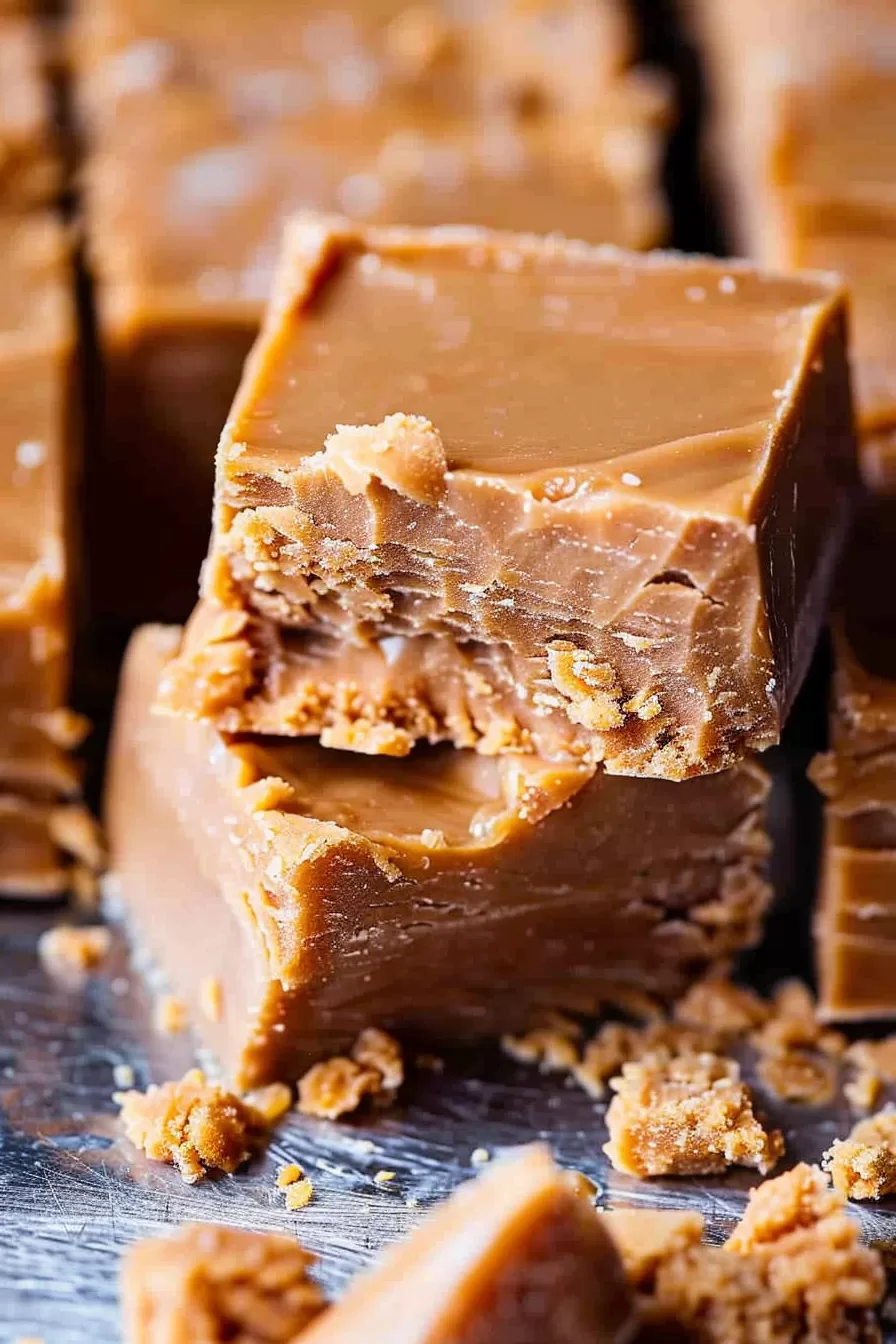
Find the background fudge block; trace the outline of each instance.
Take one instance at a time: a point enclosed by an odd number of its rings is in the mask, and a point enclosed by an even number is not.
[[[554,1165],[546,1148],[533,1147],[510,1153],[477,1179],[462,1186],[414,1232],[351,1286],[344,1299],[314,1322],[303,1337],[311,1344],[351,1344],[365,1337],[383,1344],[459,1344],[487,1338],[497,1344],[626,1344],[636,1328],[636,1310],[619,1255],[604,1224],[592,1206],[573,1192],[568,1176]]]
[[[822,884],[815,928],[821,1009],[831,1018],[896,1017],[896,607],[891,587],[896,551],[896,504],[879,500],[870,504],[860,517],[846,567],[835,647],[835,667],[831,721],[831,750],[813,763],[812,777],[826,796]]]
[[[758,4],[727,0],[690,0],[696,31],[702,42],[713,105],[711,153],[727,194],[729,224],[734,245],[768,264],[790,267],[824,267],[843,272],[854,294],[858,402],[864,441],[862,463],[870,482],[896,489],[896,157],[892,128],[896,122],[896,74],[891,57],[896,39],[896,11],[889,0],[758,0]]]
[[[610,772],[680,778],[727,767],[747,750],[775,742],[815,643],[851,500],[854,448],[841,293],[830,278],[775,278],[741,265],[658,255],[648,259],[557,240],[470,230],[360,230],[340,220],[304,216],[292,225],[269,315],[219,446],[215,533],[203,593],[219,610],[201,625],[209,642],[188,641],[189,670],[166,707],[212,717],[223,711],[225,727],[303,733],[321,727],[283,692],[275,629],[321,632],[357,646],[409,637],[497,646],[505,671],[482,656],[476,666],[510,749],[518,751],[533,713],[551,717],[569,752],[603,763]],[[434,727],[418,735],[462,743],[425,682],[425,655],[416,672]],[[388,705],[370,702],[379,684],[359,679],[352,714],[365,726],[389,718]],[[499,676],[524,700],[517,712],[498,688]],[[359,750],[384,750],[382,745],[358,732]]]
[[[61,188],[61,168],[52,130],[51,92],[46,70],[46,56],[39,26],[36,21],[8,16],[0,6],[0,212],[17,211],[49,203]]]
[[[303,1062],[344,1047],[370,1023],[450,1040],[520,1028],[542,1007],[589,1011],[628,988],[673,997],[697,975],[755,940],[768,893],[762,874],[768,843],[762,824],[768,778],[753,762],[685,784],[619,779],[572,764],[552,765],[527,757],[489,758],[451,748],[421,749],[405,761],[374,759],[286,739],[229,740],[204,723],[151,714],[159,673],[178,643],[179,631],[148,626],[134,637],[122,682],[107,798],[113,870],[137,929],[195,1011],[194,1019],[237,1079],[247,1085],[296,1076]],[[203,1021],[201,986],[212,975],[224,985],[220,1021]]]
[[[17,826],[22,831],[15,858],[4,848],[0,884],[8,894],[19,878],[23,894],[59,891],[64,860],[49,857],[51,848],[46,820],[56,800],[76,795],[80,776],[68,753],[83,737],[84,723],[66,708],[70,646],[67,604],[69,585],[68,508],[74,453],[72,386],[75,336],[70,285],[68,242],[54,218],[40,214],[28,218],[0,217],[0,399],[4,408],[0,433],[0,502],[4,523],[0,535],[0,793],[5,799],[4,836],[10,846]],[[33,855],[31,872],[24,858]]]
[[[642,72],[628,72],[622,7],[609,3],[594,8],[608,18],[589,27],[585,5],[567,0],[549,26],[505,3],[471,7],[469,23],[449,19],[438,3],[423,8],[401,1],[250,5],[195,0],[183,5],[80,0],[77,46],[78,98],[88,151],[84,176],[88,250],[96,283],[100,334],[106,362],[105,432],[95,448],[89,493],[96,615],[130,619],[186,616],[195,598],[198,569],[207,546],[214,449],[261,315],[284,219],[299,206],[338,209],[358,218],[411,223],[471,222],[554,230],[637,246],[653,244],[665,229],[659,174],[668,104],[665,85]],[[556,42],[578,51],[578,74],[559,82],[538,35],[547,25]],[[139,511],[112,507],[121,498],[141,500]]]

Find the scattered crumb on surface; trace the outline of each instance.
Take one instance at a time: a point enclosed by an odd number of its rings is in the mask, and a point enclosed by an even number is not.
[[[54,978],[73,984],[81,984],[90,973],[98,968],[109,954],[111,947],[111,932],[104,926],[77,926],[60,924],[43,933],[38,942],[38,956],[43,967]]]
[[[396,1173],[388,1170],[379,1170],[374,1177],[374,1182],[379,1185],[386,1185],[392,1183],[396,1178]]]
[[[790,1049],[782,1053],[762,1056],[757,1065],[757,1074],[761,1082],[778,1098],[786,1101],[811,1105],[827,1105],[833,1098],[836,1091],[836,1073],[829,1059],[799,1050]]]
[[[780,1132],[766,1130],[753,1111],[752,1098],[735,1062],[710,1053],[670,1059],[659,1056],[625,1063],[621,1075],[610,1082],[615,1094],[605,1117],[611,1140],[603,1148],[615,1169],[638,1177],[721,1173],[733,1164],[752,1167],[764,1173],[770,1170],[785,1151]]]
[[[305,1207],[310,1203],[313,1196],[313,1184],[309,1177],[304,1177],[288,1185],[285,1189],[285,1207],[291,1211],[297,1211]]]
[[[481,1166],[487,1164],[491,1159],[491,1155],[488,1149],[481,1147],[477,1147],[471,1154],[470,1160],[472,1165],[477,1166]]]
[[[120,1063],[114,1066],[113,1073],[113,1078],[116,1088],[121,1089],[128,1089],[133,1087],[135,1080],[135,1072],[132,1066],[126,1063]]]
[[[599,1099],[605,1095],[610,1081],[627,1062],[639,1060],[646,1056],[669,1059],[677,1055],[711,1053],[719,1046],[717,1035],[679,1023],[663,1021],[651,1021],[639,1027],[611,1021],[602,1025],[586,1046],[581,1059],[572,1069],[573,1076],[589,1095]]]
[[[871,1344],[880,1338],[872,1314],[884,1294],[885,1278],[879,1254],[860,1244],[858,1227],[846,1213],[842,1198],[830,1189],[821,1170],[803,1164],[753,1190],[744,1217],[725,1246],[701,1245],[701,1216],[695,1213],[631,1209],[604,1215],[638,1297],[648,1339],[687,1340],[689,1344]]]
[[[896,1192],[896,1109],[886,1109],[874,1115],[858,1121],[845,1140],[836,1140],[824,1156],[823,1165],[830,1173],[835,1188],[845,1197],[856,1200],[878,1199]]]
[[[237,1341],[241,1344],[289,1344],[326,1306],[321,1290],[307,1273],[314,1260],[292,1237],[257,1233],[226,1226],[186,1225],[173,1236],[140,1241],[127,1252],[122,1277],[122,1300],[126,1338],[137,1340]]]
[[[518,1062],[536,1064],[545,1073],[571,1071],[577,1065],[579,1058],[578,1038],[582,1034],[578,1024],[555,1018],[549,1025],[539,1026],[522,1035],[506,1035],[501,1038],[502,1049],[510,1057]]]
[[[251,1091],[244,1096],[243,1100],[263,1117],[268,1125],[272,1126],[278,1121],[291,1109],[293,1102],[292,1090],[285,1084],[277,1082]]]
[[[714,977],[696,983],[675,1005],[674,1016],[679,1022],[726,1036],[736,1037],[760,1026],[767,1021],[771,1011],[768,1003],[752,991],[738,986],[727,980]]]
[[[843,1087],[844,1094],[852,1109],[858,1111],[870,1111],[878,1101],[884,1085],[896,1083],[896,1036],[892,1035],[877,1041],[859,1040],[850,1046],[846,1053],[846,1060],[856,1071]]]
[[[333,1120],[357,1110],[366,1098],[385,1105],[392,1102],[404,1078],[403,1061],[399,1045],[391,1036],[375,1027],[361,1033],[352,1049],[351,1056],[336,1056],[316,1064],[298,1081],[298,1108],[303,1114]]]
[[[162,994],[156,999],[153,1010],[153,1026],[157,1032],[168,1035],[179,1034],[185,1031],[189,1023],[189,1016],[187,1007],[183,1000],[172,994]]]
[[[795,1049],[815,1049],[833,1058],[843,1057],[848,1043],[842,1033],[827,1028],[818,1020],[814,998],[806,986],[797,980],[785,981],[773,994],[771,1015],[749,1038],[760,1054],[783,1054]]]
[[[276,1184],[278,1188],[283,1189],[293,1184],[302,1179],[304,1173],[301,1167],[295,1163],[290,1163],[282,1166],[278,1169],[276,1177]]]
[[[200,1001],[200,1007],[204,1017],[213,1024],[222,1021],[223,1011],[223,987],[220,978],[214,975],[207,975],[202,980],[199,991]]]
[[[200,1070],[191,1070],[180,1080],[151,1086],[144,1092],[130,1090],[116,1095],[121,1111],[121,1119],[126,1137],[151,1159],[175,1165],[186,1183],[196,1183],[213,1170],[233,1173],[250,1157],[268,1127],[263,1116],[224,1088],[208,1083]]]

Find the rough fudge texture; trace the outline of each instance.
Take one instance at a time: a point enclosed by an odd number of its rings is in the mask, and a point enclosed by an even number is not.
[[[192,1017],[238,1080],[248,1085],[297,1076],[304,1063],[345,1049],[366,1025],[452,1039],[524,1029],[540,1007],[589,1011],[632,990],[673,998],[699,975],[756,938],[768,891],[761,874],[769,843],[761,825],[768,778],[753,762],[687,784],[619,779],[577,765],[544,763],[531,756],[490,758],[449,748],[423,749],[402,762],[370,758],[287,739],[229,740],[204,723],[152,715],[151,705],[164,661],[178,649],[179,631],[149,627],[135,635],[123,677],[107,797],[113,868],[126,906],[178,992],[195,1003],[200,978],[214,973],[222,984],[220,1021]],[[203,943],[201,966],[193,953],[197,938]]]
[[[885,1110],[857,1122],[846,1140],[836,1140],[825,1156],[824,1165],[830,1172],[835,1187],[845,1197],[856,1200],[878,1199],[896,1192],[896,1110]]]
[[[772,266],[832,268],[847,276],[853,295],[858,398],[863,438],[862,465],[870,482],[896,490],[896,163],[889,129],[896,120],[896,75],[891,58],[896,35],[896,11],[888,0],[763,0],[750,4],[716,0],[689,0],[696,30],[702,41],[713,105],[712,154],[727,193],[733,244]]]
[[[768,1132],[754,1113],[750,1091],[740,1078],[737,1062],[712,1054],[649,1057],[623,1064],[621,1075],[611,1081],[615,1095],[605,1116],[611,1140],[603,1147],[616,1169],[635,1176],[698,1175],[722,1172],[732,1165],[752,1166],[764,1174],[772,1168],[784,1152],[783,1136],[777,1131]]]
[[[290,1237],[257,1233],[224,1226],[186,1225],[169,1237],[143,1240],[126,1250],[121,1278],[123,1331],[127,1344],[217,1344],[224,1340],[235,1340],[242,1344],[289,1344],[325,1308],[322,1293],[307,1272],[315,1259]]]
[[[239,0],[160,5],[144,0],[79,0],[78,95],[89,149],[85,175],[89,254],[97,283],[100,325],[107,365],[106,432],[96,449],[89,495],[99,526],[91,529],[95,609],[104,617],[184,619],[194,601],[198,570],[207,546],[214,449],[263,311],[283,221],[300,206],[341,211],[364,220],[428,224],[448,222],[535,228],[639,247],[655,244],[666,225],[659,180],[668,102],[665,86],[643,71],[629,72],[627,22],[619,0],[594,5],[564,0],[547,15],[506,2],[472,5],[461,22],[453,5],[319,0],[298,7],[286,0],[249,8]],[[142,500],[126,521],[114,502],[123,498]]]
[[[304,215],[291,225],[269,314],[218,448],[215,532],[203,590],[211,609],[191,626],[185,667],[164,700],[170,710],[214,718],[225,729],[329,733],[336,744],[400,755],[415,738],[518,751],[534,745],[542,756],[578,755],[615,773],[681,778],[727,767],[747,750],[775,742],[817,636],[830,571],[848,513],[854,449],[840,292],[830,278],[772,278],[743,265],[661,255],[643,258],[559,240],[468,230],[357,229],[343,220]],[[315,651],[321,635],[341,642],[335,651]]]
[[[0,893],[55,894],[66,885],[66,862],[52,836],[57,820],[65,825],[70,815],[56,805],[78,793],[78,773],[69,753],[83,737],[83,721],[65,708],[69,663],[68,596],[68,497],[73,469],[72,401],[71,390],[74,353],[74,322],[69,285],[69,251],[63,231],[52,217],[38,213],[30,217],[0,216],[0,290],[4,294],[0,321],[0,399],[4,408],[0,433],[0,507],[4,523],[0,535],[0,804],[4,842],[0,849]]]
[[[350,1288],[344,1300],[316,1321],[302,1338],[309,1344],[352,1344],[364,1338],[387,1344],[467,1344],[486,1339],[498,1344],[623,1344],[634,1336],[635,1320],[633,1302],[618,1255],[596,1211],[574,1192],[545,1149],[533,1146],[500,1160],[485,1174],[463,1186],[400,1245]]]
[[[896,554],[896,505],[879,499],[869,504],[859,521],[846,566],[835,646],[835,670],[830,724],[831,750],[813,763],[812,778],[826,797],[822,880],[815,931],[821,1009],[830,1019],[896,1017],[896,653],[896,604],[890,579]]]
[[[813,1339],[831,1344],[879,1344],[880,1334],[873,1312],[883,1297],[886,1281],[879,1253],[859,1244],[859,1226],[846,1215],[843,1198],[831,1191],[821,1170],[802,1164],[752,1191],[745,1215],[724,1247],[700,1245],[700,1216],[629,1209],[604,1216],[637,1295],[646,1340],[687,1340],[691,1344],[792,1344]]]
[[[46,76],[46,57],[38,24],[31,19],[7,16],[0,5],[0,211],[6,213],[48,204],[59,191],[61,184],[60,160],[56,151],[51,123],[52,116],[50,86]]]

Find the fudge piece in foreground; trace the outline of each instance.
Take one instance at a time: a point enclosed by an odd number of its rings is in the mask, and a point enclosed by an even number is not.
[[[701,39],[713,104],[711,152],[726,191],[733,244],[764,263],[788,268],[819,267],[840,271],[850,284],[854,304],[857,392],[863,441],[861,463],[870,483],[896,491],[896,157],[891,129],[896,122],[896,74],[891,57],[896,41],[896,10],[889,0],[756,0],[755,4],[723,0],[690,0],[697,35]]]
[[[504,1158],[483,1175],[463,1186],[403,1243],[385,1254],[380,1264],[353,1283],[344,1299],[317,1320],[302,1338],[310,1344],[353,1344],[363,1338],[382,1344],[462,1344],[479,1339],[501,1344],[624,1344],[633,1337],[636,1321],[632,1297],[614,1244],[593,1207],[573,1191],[566,1175],[555,1166],[545,1149],[533,1146]]]
[[[123,1333],[127,1344],[211,1344],[215,1341],[235,1339],[242,1344],[289,1344],[325,1308],[322,1292],[307,1273],[314,1259],[291,1237],[256,1233],[226,1226],[185,1225],[170,1237],[142,1240],[126,1250],[121,1275]]]
[[[469,230],[359,229],[342,220],[303,215],[291,225],[269,314],[219,445],[215,531],[203,591],[215,610],[187,640],[187,671],[163,702],[169,710],[210,717],[229,730],[312,734],[357,719],[358,750],[404,752],[414,738],[582,756],[614,773],[680,778],[717,770],[776,741],[815,642],[850,503],[854,453],[842,293],[830,277],[775,278],[744,265],[663,255],[642,258],[561,240]],[[320,711],[289,660],[311,631],[344,643],[321,673]],[[377,644],[386,668],[408,655],[417,692],[403,715],[387,671],[355,677],[356,650]],[[444,700],[460,701],[462,714],[446,714]],[[429,667],[441,663],[450,671],[429,681]]]
[[[450,1040],[519,1030],[549,1006],[588,1012],[632,989],[669,998],[757,937],[768,893],[761,871],[769,844],[761,824],[768,779],[753,762],[684,784],[615,778],[581,765],[426,747],[400,762],[325,749],[314,742],[276,739],[229,740],[207,724],[150,712],[162,666],[178,648],[179,630],[148,627],[135,635],[124,671],[106,798],[113,870],[132,921],[191,1010],[191,1017],[241,1087],[296,1077],[311,1060],[340,1052],[369,1024]],[[212,976],[222,985],[214,1021],[203,1010],[202,986]]]
[[[99,328],[106,364],[105,432],[93,447],[89,495],[94,611],[102,617],[184,619],[194,602],[199,567],[207,549],[214,449],[262,315],[284,220],[299,207],[338,210],[364,220],[419,224],[452,222],[535,228],[643,248],[655,244],[666,232],[660,173],[669,104],[666,87],[648,72],[630,72],[616,29],[627,26],[618,0],[594,7],[610,18],[584,39],[562,35],[577,20],[587,30],[587,4],[570,0],[553,7],[560,29],[506,4],[469,5],[470,22],[460,26],[454,5],[417,6],[405,0],[269,1],[253,8],[238,0],[159,4],[140,0],[80,0],[77,92],[88,150],[84,176],[88,251],[97,286]],[[576,54],[580,77],[573,79],[570,60],[555,68],[540,29]],[[142,501],[140,508],[121,508],[122,499]]]
[[[61,163],[52,131],[51,91],[46,69],[46,57],[38,23],[28,18],[5,16],[0,5],[0,211],[6,213],[49,204],[61,188]]]
[[[89,836],[79,841],[71,824],[73,813],[60,805],[78,793],[79,775],[69,754],[82,738],[85,724],[66,708],[69,662],[69,499],[74,457],[72,391],[75,339],[67,240],[59,224],[48,214],[29,217],[0,217],[0,401],[4,410],[0,422],[0,752],[0,893],[56,894],[68,884],[67,865],[58,841],[67,828],[75,838],[75,848],[90,847]]]
[[[835,632],[835,662],[830,751],[813,763],[812,778],[825,795],[825,836],[821,890],[814,928],[821,1011],[831,1019],[896,1017],[896,605],[892,581],[896,556],[896,502],[880,500],[871,503],[860,516],[846,566],[838,628]]]

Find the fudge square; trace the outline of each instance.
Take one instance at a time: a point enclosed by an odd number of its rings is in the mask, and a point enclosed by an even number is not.
[[[670,99],[663,79],[632,69],[621,0],[562,0],[545,16],[504,1],[468,6],[469,22],[460,22],[455,4],[410,5],[407,0],[266,0],[262,6],[223,0],[78,0],[76,92],[87,155],[83,172],[87,250],[96,286],[98,322],[105,363],[104,433],[93,443],[87,490],[93,607],[96,616],[127,621],[185,618],[195,601],[198,571],[208,545],[214,449],[262,316],[284,220],[300,207],[340,210],[364,220],[418,224],[453,222],[550,230],[637,247],[655,245],[667,222],[660,177]],[[121,496],[141,498],[144,509],[121,511]]]
[[[637,991],[669,999],[757,939],[769,892],[762,872],[769,845],[763,822],[768,776],[752,761],[686,783],[616,778],[585,765],[423,746],[402,761],[333,750],[312,741],[281,738],[229,738],[202,721],[153,715],[152,703],[164,662],[178,650],[178,628],[145,626],[133,638],[123,672],[106,797],[112,881],[135,930],[190,1007],[196,1026],[240,1087],[293,1078],[313,1059],[345,1048],[371,1023],[426,1039],[457,1040],[522,1029],[549,1008],[588,1012]]]
[[[896,501],[876,498],[865,506],[849,550],[834,641],[835,666],[830,728],[830,751],[813,762],[812,777],[826,797],[822,876],[815,928],[820,1010],[832,1019],[896,1018],[896,604],[891,587],[896,554]]]
[[[219,445],[213,543],[202,586],[206,607],[192,624],[183,659],[166,678],[159,707],[215,719],[224,730],[331,734],[334,745],[398,754],[415,739],[582,758],[615,773],[680,779],[719,769],[776,741],[815,643],[851,502],[855,455],[841,290],[830,277],[772,277],[741,264],[660,254],[644,257],[562,240],[458,229],[363,229],[338,219],[304,216],[292,223],[270,309]],[[383,667],[357,678],[358,650],[391,666],[413,696],[404,707]],[[338,640],[325,654],[320,688],[306,671],[309,638]],[[443,664],[449,680],[426,674]]]

